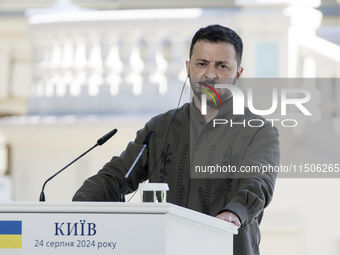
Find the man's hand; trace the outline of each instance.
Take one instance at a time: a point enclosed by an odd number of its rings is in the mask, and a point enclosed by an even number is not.
[[[233,213],[228,211],[225,211],[220,214],[216,216],[218,218],[225,221],[232,223],[238,227],[242,226],[241,225],[241,223],[238,217],[238,216]]]

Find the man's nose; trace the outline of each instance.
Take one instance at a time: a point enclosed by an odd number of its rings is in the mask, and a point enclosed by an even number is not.
[[[205,78],[210,79],[214,79],[218,77],[217,75],[217,71],[215,67],[212,65],[211,65],[207,67],[205,75]]]

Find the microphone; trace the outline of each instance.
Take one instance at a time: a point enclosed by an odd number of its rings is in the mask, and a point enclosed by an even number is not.
[[[143,145],[147,145],[145,147],[149,145],[149,141],[150,142],[152,137],[154,133],[155,132],[152,131],[148,132],[148,133],[143,142]]]
[[[125,202],[125,197],[126,181],[128,177],[132,171],[137,162],[141,156],[146,147],[148,146],[154,133],[153,131],[149,131],[145,138],[143,142],[143,146],[141,150],[137,156],[135,160],[128,171],[124,177],[123,183],[121,191],[120,202]]]
[[[107,141],[114,135],[117,133],[117,129],[114,129],[99,139],[95,145],[85,152],[78,157],[70,163],[53,175],[44,182],[40,196],[39,200],[40,202],[44,202],[45,200],[44,189],[47,183],[48,182],[61,172],[71,165],[79,159],[85,155],[93,149],[98,146],[100,146],[104,144]]]

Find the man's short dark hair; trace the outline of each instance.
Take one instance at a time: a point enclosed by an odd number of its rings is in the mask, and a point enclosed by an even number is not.
[[[216,43],[221,42],[229,43],[233,45],[236,53],[236,58],[237,64],[239,67],[242,59],[243,48],[243,44],[242,40],[238,34],[230,28],[226,27],[217,24],[213,24],[203,28],[201,28],[197,31],[192,39],[190,49],[190,59],[191,59],[193,52],[193,48],[195,44],[199,41],[206,40],[212,43]]]

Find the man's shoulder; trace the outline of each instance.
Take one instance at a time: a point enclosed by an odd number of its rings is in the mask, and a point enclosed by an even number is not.
[[[170,123],[171,121],[175,120],[180,121],[184,119],[188,116],[189,111],[189,107],[190,103],[185,103],[185,104],[178,108],[172,109],[170,110],[155,116],[149,120],[148,124],[151,125],[166,125]]]

